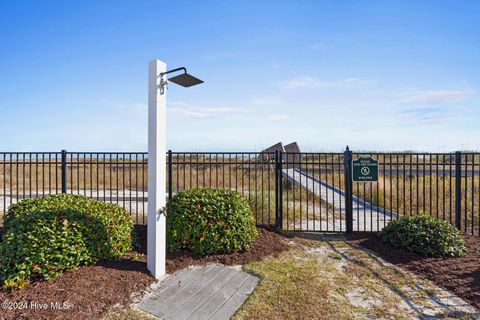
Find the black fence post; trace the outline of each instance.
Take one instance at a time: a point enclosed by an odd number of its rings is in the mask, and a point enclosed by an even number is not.
[[[61,183],[62,193],[65,194],[67,193],[67,162],[66,164],[67,158],[67,152],[66,150],[62,150],[61,153]]]
[[[345,193],[344,200],[346,224],[346,233],[353,233],[353,198],[352,191],[353,193],[352,170],[352,153],[347,145],[344,155],[344,185],[345,183],[344,191]]]
[[[170,200],[172,198],[173,194],[173,190],[172,179],[173,174],[172,155],[172,151],[170,150],[168,150],[168,200]]]
[[[458,152],[455,152],[455,224],[456,228],[460,230],[461,228],[461,198],[462,194],[461,189],[461,178],[462,180],[461,171],[461,157],[462,155],[460,151],[456,151]]]
[[[283,159],[283,154],[281,150],[279,150],[278,153],[278,193],[279,191],[278,202],[279,214],[277,224],[277,229],[279,230],[283,229],[283,172],[282,174],[283,168],[282,169]]]
[[[275,181],[275,226],[277,230],[279,227],[279,176],[279,154],[278,150],[275,150],[274,161]]]

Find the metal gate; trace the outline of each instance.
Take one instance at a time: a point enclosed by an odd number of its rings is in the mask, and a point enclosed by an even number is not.
[[[315,153],[277,152],[277,170],[279,177],[278,196],[278,216],[283,230],[292,231],[311,231],[340,232],[347,231],[346,205],[347,201],[345,192],[344,153]]]
[[[351,232],[361,231],[374,232],[382,230],[389,222],[405,215],[411,214],[415,215],[424,212],[450,222],[465,233],[479,235],[480,195],[480,153],[378,153],[351,152],[348,148],[342,153],[323,153],[277,152],[275,156],[276,170],[278,177],[278,193],[276,210],[277,224],[282,230],[293,231]],[[369,182],[352,182],[352,160],[365,156],[370,156],[378,161],[378,180]]]

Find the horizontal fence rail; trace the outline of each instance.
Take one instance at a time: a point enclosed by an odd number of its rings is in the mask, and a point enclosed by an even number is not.
[[[168,198],[180,191],[197,187],[224,188],[235,190],[247,199],[255,215],[258,225],[281,228],[285,230],[336,232],[365,231],[379,231],[391,221],[405,215],[427,212],[454,225],[465,233],[479,235],[480,189],[480,153],[467,152],[447,153],[367,153],[347,151],[343,153],[228,152],[176,152],[168,151],[166,165]],[[4,215],[9,206],[23,199],[63,193],[83,195],[101,201],[118,204],[126,209],[137,224],[146,224],[148,193],[148,154],[141,152],[6,152],[0,153],[0,219]],[[351,182],[351,161],[366,154],[379,161],[379,175],[377,182]]]

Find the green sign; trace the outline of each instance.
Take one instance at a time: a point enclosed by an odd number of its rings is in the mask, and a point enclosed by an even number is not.
[[[358,182],[363,182],[378,181],[378,161],[374,159],[370,156],[362,156],[352,162],[352,177],[353,181]]]

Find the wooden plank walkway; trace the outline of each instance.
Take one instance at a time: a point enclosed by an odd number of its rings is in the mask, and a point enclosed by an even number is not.
[[[344,191],[314,177],[297,168],[282,169],[283,176],[293,183],[302,187],[321,199],[334,207],[336,212],[340,214],[341,218],[336,218],[335,223],[331,219],[330,221],[322,220],[309,220],[303,221],[301,226],[303,230],[339,231],[341,230],[345,231],[345,195]],[[388,222],[396,217],[396,213],[387,209],[374,205],[353,195],[353,225],[354,231],[380,231]]]
[[[166,320],[178,320],[229,319],[243,303],[252,292],[258,284],[258,278],[243,271],[239,268],[213,264],[201,267],[191,267],[183,269],[164,280],[157,289],[146,296],[137,307],[142,310]]]

